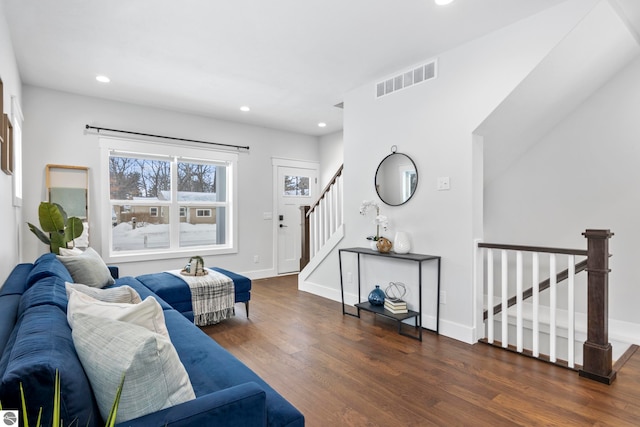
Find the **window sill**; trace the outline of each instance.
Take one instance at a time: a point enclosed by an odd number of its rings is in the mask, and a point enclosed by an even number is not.
[[[197,248],[188,248],[176,250],[169,250],[161,252],[131,252],[120,254],[110,254],[104,257],[105,264],[116,264],[134,262],[148,261],[164,259],[181,259],[193,256],[211,256],[238,253],[237,249],[230,247],[224,247],[222,248],[211,249]]]

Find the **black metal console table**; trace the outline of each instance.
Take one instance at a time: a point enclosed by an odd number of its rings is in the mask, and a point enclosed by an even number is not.
[[[436,329],[427,329],[439,335],[440,281],[440,271],[441,257],[439,256],[410,253],[406,254],[398,254],[394,252],[383,253],[367,248],[356,247],[339,249],[340,278],[343,315],[348,315],[360,318],[360,310],[371,312],[395,320],[398,324],[398,333],[402,335],[422,341],[422,263],[426,261],[437,261],[437,294],[436,317]],[[368,255],[415,262],[418,264],[418,290],[419,296],[418,311],[409,310],[409,313],[399,314],[394,314],[379,306],[374,306],[367,302],[361,302],[360,263],[361,255]],[[344,293],[344,287],[342,269],[342,252],[348,252],[357,254],[358,286],[358,304],[354,305],[357,309],[357,314],[350,313],[345,310]],[[415,328],[418,329],[418,336],[402,332],[402,322],[407,319],[415,318]]]

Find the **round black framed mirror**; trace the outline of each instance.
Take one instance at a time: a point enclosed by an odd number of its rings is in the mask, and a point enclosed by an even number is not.
[[[414,194],[416,190],[418,182],[418,175],[416,165],[408,155],[394,151],[382,160],[378,166],[375,177],[375,186],[377,194],[384,203],[391,206],[399,206],[410,200]]]

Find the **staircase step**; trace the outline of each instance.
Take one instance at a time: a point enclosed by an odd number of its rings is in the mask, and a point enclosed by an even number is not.
[[[494,340],[491,344],[485,337],[479,340],[480,343],[488,345],[508,351],[523,355],[524,356],[532,358],[557,366],[575,371],[578,371],[582,369],[582,365],[575,364],[573,368],[569,367],[569,365],[567,361],[559,359],[556,359],[556,362],[551,362],[550,357],[547,355],[541,354],[536,358],[531,350],[525,349],[521,352],[517,352],[517,347],[509,344],[506,348],[502,346],[502,342]]]

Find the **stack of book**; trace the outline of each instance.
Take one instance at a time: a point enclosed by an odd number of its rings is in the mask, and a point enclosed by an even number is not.
[[[385,300],[384,307],[386,310],[394,314],[403,314],[408,313],[407,302],[400,299],[394,299],[386,298]]]

